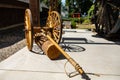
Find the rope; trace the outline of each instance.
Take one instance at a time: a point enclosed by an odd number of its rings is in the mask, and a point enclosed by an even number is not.
[[[67,72],[66,67],[66,66],[69,61],[67,60],[65,64],[64,63],[64,68],[66,75],[70,78],[74,77],[78,75],[80,74],[76,71],[69,73]],[[98,73],[94,73],[86,72],[86,74],[93,75],[99,77],[102,75],[107,76],[120,76],[119,74],[108,74]]]
[[[66,61],[65,66],[64,64],[64,68],[66,75],[70,78],[74,77],[78,75],[80,74],[76,71],[69,73],[67,72],[66,67],[66,66],[69,61]],[[85,74],[94,75],[100,77],[100,75],[95,73],[87,73]]]
[[[79,75],[80,74],[75,72],[77,71],[69,73],[68,73],[66,69],[66,66],[69,61],[67,60],[64,66],[64,68],[66,75],[70,78],[74,77],[75,76]],[[75,73],[74,74],[74,75],[71,74]]]

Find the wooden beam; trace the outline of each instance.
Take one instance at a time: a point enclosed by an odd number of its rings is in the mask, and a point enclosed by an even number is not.
[[[40,9],[39,8],[40,4],[40,0],[29,0],[30,3],[29,4],[30,9],[32,14],[33,24],[34,27],[40,27]]]
[[[25,9],[27,8],[23,6],[19,6],[7,4],[0,4],[0,8],[10,8],[21,9]]]
[[[5,8],[15,8],[24,9],[29,7],[29,4],[27,3],[15,0],[0,0],[0,7]]]

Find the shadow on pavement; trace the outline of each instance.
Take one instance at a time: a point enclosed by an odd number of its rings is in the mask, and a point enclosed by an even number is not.
[[[99,38],[103,38],[109,41],[112,41],[114,43],[101,43],[103,44],[114,45],[118,44],[116,45],[120,45],[120,37],[118,37],[114,36],[110,37],[101,36],[97,34],[96,35],[92,35],[92,37]],[[100,44],[99,42],[98,44]]]
[[[82,46],[68,44],[65,44],[60,47],[62,47],[64,51],[69,52],[80,52],[85,51],[85,48],[81,47]]]
[[[103,45],[117,45],[115,44],[120,45],[120,40],[112,40],[112,42],[106,42],[108,43],[104,42],[95,42],[91,40],[89,40],[85,38],[69,38],[71,37],[67,38],[69,37],[64,37],[63,39],[62,37],[62,42],[60,43],[65,44],[91,44],[98,45],[96,44]],[[99,36],[94,36],[94,37],[99,38],[104,38]],[[106,40],[107,40],[107,39],[106,38]],[[111,40],[110,39],[110,41],[111,41]]]

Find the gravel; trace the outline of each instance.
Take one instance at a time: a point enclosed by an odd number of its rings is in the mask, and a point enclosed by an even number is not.
[[[0,62],[12,55],[16,52],[24,47],[25,47],[26,44],[24,34],[23,27],[19,27],[11,30],[1,31],[0,32]]]

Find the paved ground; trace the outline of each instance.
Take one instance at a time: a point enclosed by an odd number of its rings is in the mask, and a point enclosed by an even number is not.
[[[120,80],[120,46],[119,42],[115,42],[109,41],[94,35],[96,34],[86,30],[65,30],[65,34],[63,35],[63,39],[61,44],[60,44],[63,48],[70,56],[77,61],[87,74],[88,73],[93,73],[101,75],[99,77],[95,75],[88,74],[88,75],[91,79],[92,80]],[[62,56],[57,60],[51,61],[47,56],[42,54],[41,50],[35,45],[34,46],[33,51],[35,51],[34,53],[29,51],[28,50],[26,47],[22,49],[16,53],[12,56],[5,60],[0,63],[0,80],[83,80],[80,75],[70,78],[65,74],[65,70],[69,73],[75,71],[73,67],[72,67],[68,62],[64,68],[64,66],[67,60]]]

